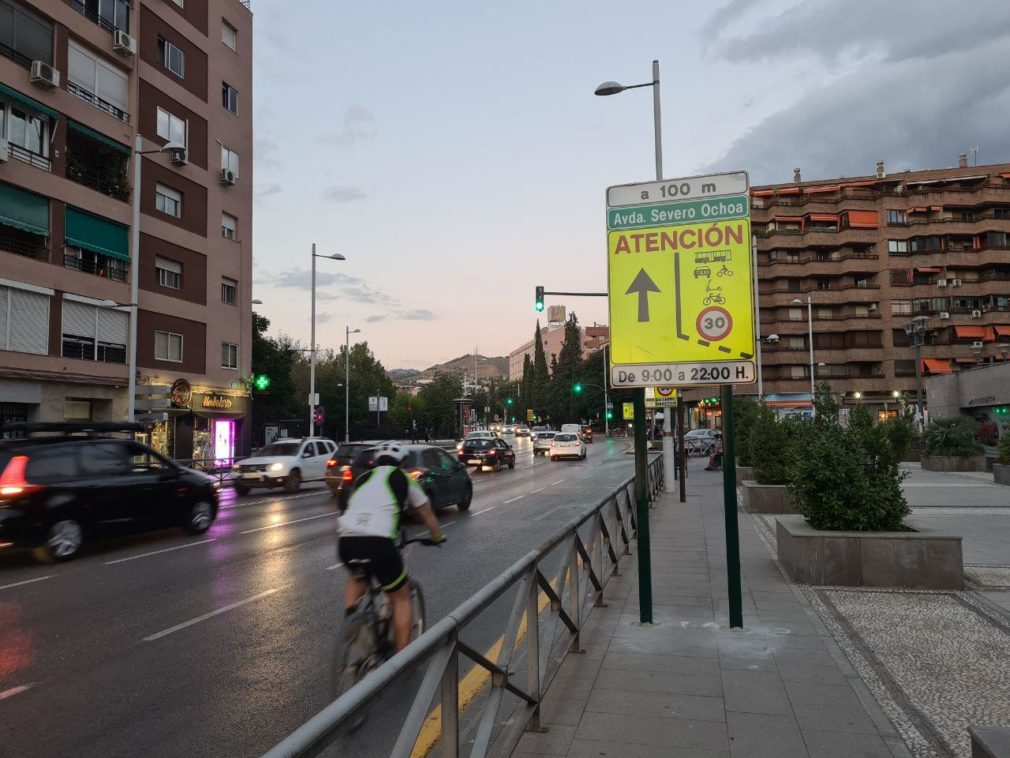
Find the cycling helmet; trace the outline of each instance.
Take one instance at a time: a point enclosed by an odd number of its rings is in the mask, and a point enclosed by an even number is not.
[[[394,442],[385,442],[371,450],[372,458],[375,466],[399,466],[407,456],[407,450],[403,447]]]

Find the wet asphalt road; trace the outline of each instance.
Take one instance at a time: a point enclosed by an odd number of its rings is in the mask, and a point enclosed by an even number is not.
[[[226,492],[218,520],[207,534],[194,538],[172,530],[93,545],[77,560],[57,566],[39,566],[21,554],[0,556],[0,755],[24,758],[60,755],[102,758],[121,756],[257,756],[328,704],[328,666],[339,623],[344,574],[336,564],[333,501],[322,484],[310,484],[296,497],[257,491],[239,499]],[[412,546],[407,565],[425,590],[429,623],[437,620],[634,473],[625,440],[595,442],[585,462],[556,462],[533,456],[528,439],[517,441],[517,469],[473,474],[475,495],[469,514],[449,507],[438,514],[450,541],[441,549]],[[483,649],[503,631],[493,614],[470,630],[470,643]],[[369,726],[378,732],[394,726],[376,718]]]

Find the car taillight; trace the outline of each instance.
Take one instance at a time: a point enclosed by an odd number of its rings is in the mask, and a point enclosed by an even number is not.
[[[409,471],[409,476],[411,476],[415,481],[420,479],[424,472],[420,469],[417,469]]]
[[[326,464],[327,469],[332,468],[333,468],[337,465],[337,461],[333,459],[329,459]]]
[[[7,498],[27,494],[42,489],[42,485],[31,484],[25,477],[27,467],[29,460],[28,456],[18,455],[11,458],[0,477],[0,498]]]
[[[495,452],[497,451],[491,450],[487,452],[488,457],[489,456],[493,456],[497,453]]]
[[[531,434],[531,441],[534,442],[536,441],[537,437],[537,435],[533,434]]]
[[[341,476],[342,482],[349,483],[353,481],[353,474],[350,468],[345,468]]]

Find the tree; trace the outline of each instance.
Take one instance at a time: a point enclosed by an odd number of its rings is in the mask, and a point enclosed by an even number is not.
[[[550,376],[542,339],[539,320],[537,320],[534,344],[534,352],[532,381],[530,397],[531,405],[537,415],[541,416],[546,413]]]
[[[524,361],[522,377],[520,384],[520,396],[526,409],[535,409],[532,400],[534,367],[533,362],[528,353],[524,355]]]
[[[252,347],[252,374],[268,376],[270,384],[266,391],[252,391],[253,446],[257,447],[264,443],[264,425],[298,417],[299,409],[292,370],[298,355],[291,351],[292,343],[289,337],[283,335],[275,339],[265,335],[271,322],[265,317],[253,312]]]
[[[576,409],[574,386],[577,382],[578,373],[582,362],[582,337],[576,314],[572,312],[565,323],[565,333],[561,349],[556,358],[556,363],[552,366],[550,395],[552,417],[563,418],[571,424],[582,420]]]
[[[417,395],[423,410],[420,415],[419,429],[423,421],[424,428],[430,427],[437,437],[455,437],[455,411],[454,400],[461,397],[463,392],[462,380],[456,375],[438,372],[430,383],[423,386]]]

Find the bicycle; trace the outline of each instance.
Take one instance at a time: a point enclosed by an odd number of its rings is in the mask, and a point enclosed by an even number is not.
[[[392,609],[389,601],[375,577],[371,572],[368,560],[354,560],[347,567],[357,578],[365,583],[368,589],[353,612],[346,617],[343,634],[338,636],[334,652],[331,681],[333,698],[336,699],[395,654],[392,623]],[[413,608],[414,625],[411,634],[412,641],[423,633],[426,624],[424,597],[420,585],[411,578],[408,582]],[[419,537],[404,539],[402,531],[398,547],[402,549],[412,543],[440,545],[431,539]]]

